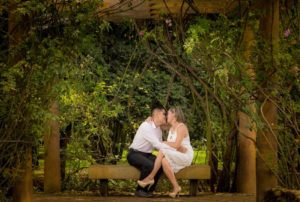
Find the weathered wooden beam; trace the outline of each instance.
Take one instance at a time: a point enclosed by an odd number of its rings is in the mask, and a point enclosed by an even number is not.
[[[223,13],[226,11],[223,9],[224,10],[220,9],[212,8],[200,7],[202,8],[197,8],[200,13],[206,13],[204,14],[211,13]],[[164,7],[160,9],[153,9],[151,8],[150,10],[151,14],[157,14],[164,13],[168,12],[168,9],[167,9]],[[175,14],[179,14],[180,12],[180,8],[176,8],[172,7],[173,8],[169,8],[170,12]],[[195,13],[191,8],[188,13],[191,14]],[[188,8],[186,7],[182,8],[184,9]]]
[[[165,13],[170,10],[173,14],[179,14],[181,9],[180,10],[183,0],[165,0],[165,4],[163,0],[128,0],[123,2],[120,7],[116,6],[121,1],[117,0],[104,0],[104,6],[99,10],[105,10],[108,19],[119,20],[125,17],[129,18],[138,19],[143,19],[158,18],[160,13]],[[248,1],[245,0],[194,0],[193,4],[197,10],[201,13],[225,13]],[[184,2],[183,10],[188,9],[188,4]],[[189,9],[188,13],[195,13],[194,9]],[[112,15],[108,15],[110,8],[113,10]],[[169,9],[168,11],[167,6]]]

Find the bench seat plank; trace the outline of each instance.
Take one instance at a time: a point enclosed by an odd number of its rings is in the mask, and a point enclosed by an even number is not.
[[[134,167],[129,165],[93,165],[88,168],[88,174],[90,179],[139,179],[140,175],[140,171]],[[179,179],[210,179],[210,166],[206,165],[192,165],[190,166],[185,168],[176,173],[176,178]]]

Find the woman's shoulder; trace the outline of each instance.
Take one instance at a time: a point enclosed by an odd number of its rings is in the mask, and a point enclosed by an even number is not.
[[[178,126],[177,131],[180,132],[188,132],[188,129],[186,124],[184,123],[182,123]]]

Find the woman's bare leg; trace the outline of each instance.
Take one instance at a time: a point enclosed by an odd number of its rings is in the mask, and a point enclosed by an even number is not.
[[[162,164],[163,170],[165,174],[168,178],[172,184],[173,186],[173,192],[177,192],[180,188],[180,187],[177,182],[174,172],[171,167],[167,159],[165,158],[162,159]]]
[[[155,161],[153,170],[152,171],[147,177],[142,180],[143,182],[147,182],[154,179],[154,178],[156,174],[160,168],[162,164],[162,160],[164,157],[164,155],[162,151],[160,150],[158,153],[158,154]]]

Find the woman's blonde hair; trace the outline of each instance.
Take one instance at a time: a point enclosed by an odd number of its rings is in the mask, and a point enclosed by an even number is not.
[[[179,106],[171,106],[169,110],[173,112],[174,114],[175,112],[175,117],[178,122],[184,122],[184,114],[182,110]]]

